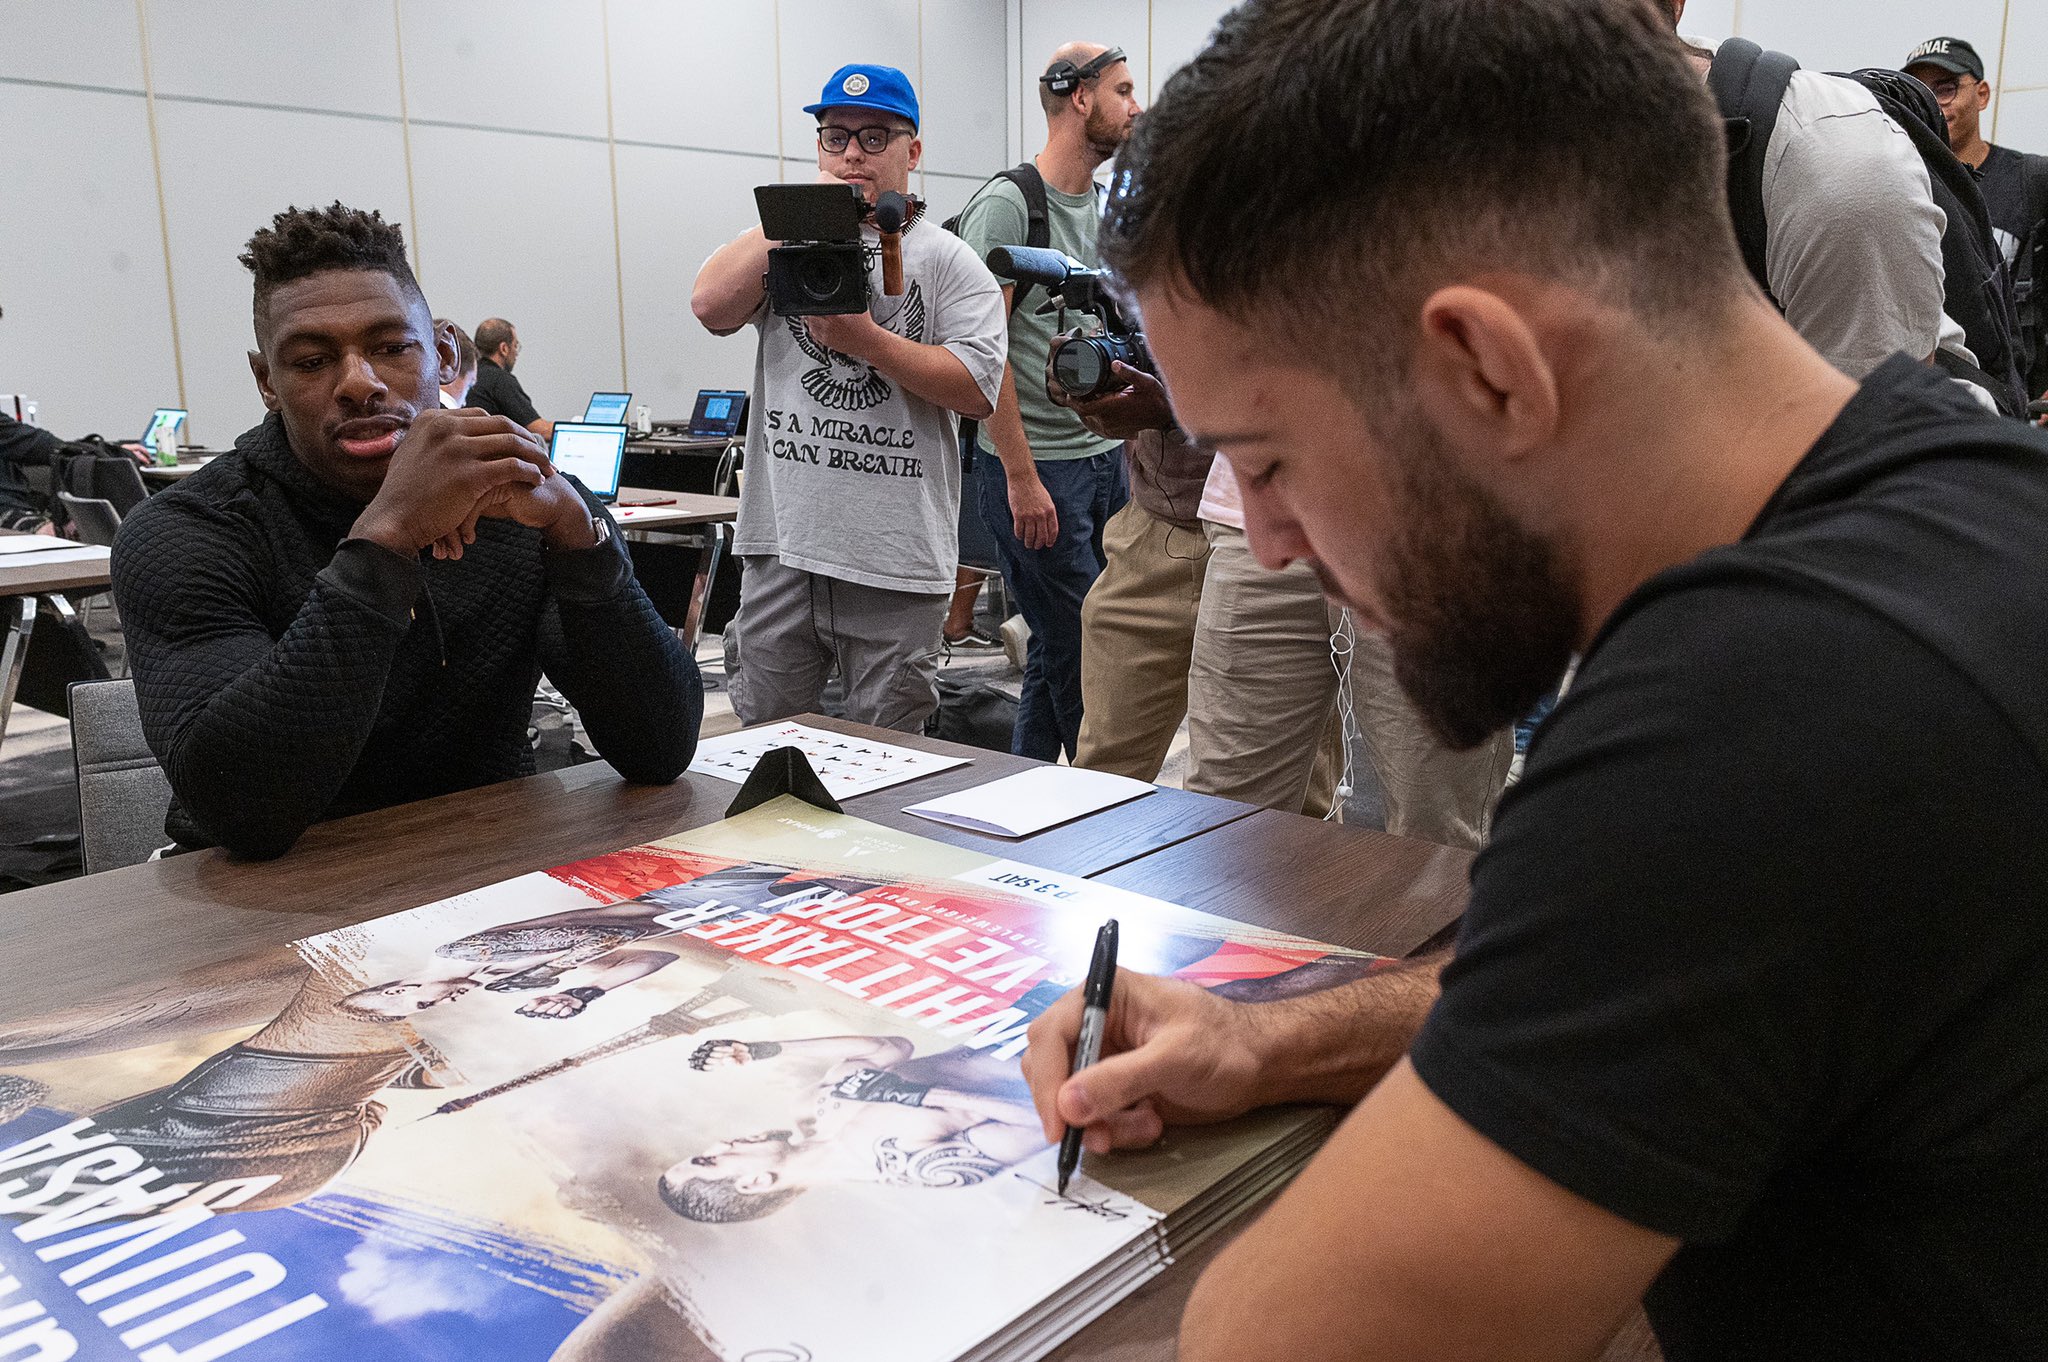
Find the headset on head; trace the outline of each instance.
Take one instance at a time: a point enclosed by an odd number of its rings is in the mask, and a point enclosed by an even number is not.
[[[1055,61],[1039,79],[1054,95],[1069,95],[1084,82],[1095,79],[1111,66],[1126,60],[1126,53],[1119,47],[1112,47],[1083,65],[1077,66],[1069,60]]]

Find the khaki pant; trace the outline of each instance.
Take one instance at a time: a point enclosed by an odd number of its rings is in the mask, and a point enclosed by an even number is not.
[[[1107,563],[1083,603],[1081,668],[1084,714],[1075,765],[1155,781],[1188,707],[1189,674],[1197,614],[1210,547],[1204,534],[1173,526],[1130,501],[1108,521],[1103,537]]]
[[[1319,816],[1328,810],[1343,751],[1336,726],[1337,672],[1330,641],[1340,613],[1327,603],[1312,572],[1300,564],[1275,573],[1255,563],[1242,530],[1205,523],[1212,547],[1198,619],[1189,680],[1190,790]],[[1470,752],[1453,752],[1435,740],[1393,679],[1391,655],[1381,636],[1360,633],[1352,650],[1350,691],[1356,722],[1384,789],[1389,832],[1475,849],[1484,839],[1513,754],[1512,730],[1504,730]]]

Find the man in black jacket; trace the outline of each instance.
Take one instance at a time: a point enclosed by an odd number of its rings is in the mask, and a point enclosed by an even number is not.
[[[440,409],[436,392],[457,364],[453,336],[438,327],[407,265],[400,231],[377,214],[336,206],[286,212],[252,238],[242,261],[255,275],[253,375],[270,415],[204,471],[144,503],[125,522],[113,555],[114,588],[128,638],[145,733],[174,787],[166,832],[183,848],[218,844],[240,855],[278,856],[314,821],[482,785],[533,771],[526,732],[534,686],[544,670],[577,708],[598,751],[630,781],[672,781],[692,757],[702,706],[697,669],[641,591],[604,508],[551,467],[539,439],[500,416]]]

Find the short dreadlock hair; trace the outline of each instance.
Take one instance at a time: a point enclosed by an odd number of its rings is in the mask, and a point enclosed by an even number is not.
[[[255,276],[254,313],[260,342],[270,294],[283,284],[327,270],[375,270],[387,273],[412,295],[423,300],[423,294],[409,265],[400,225],[386,222],[378,211],[349,208],[337,201],[324,209],[289,208],[275,215],[270,226],[256,231],[239,260]]]

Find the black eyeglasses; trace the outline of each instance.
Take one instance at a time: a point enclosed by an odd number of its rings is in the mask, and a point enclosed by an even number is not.
[[[1955,100],[1961,89],[1960,78],[1938,81],[1929,86],[1939,104],[1946,106]]]
[[[895,138],[915,136],[913,131],[877,126],[868,126],[856,130],[821,124],[818,133],[818,141],[821,148],[831,154],[841,154],[856,137],[864,153],[877,156],[884,152]]]

